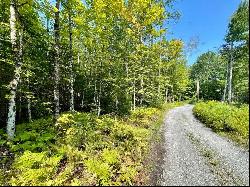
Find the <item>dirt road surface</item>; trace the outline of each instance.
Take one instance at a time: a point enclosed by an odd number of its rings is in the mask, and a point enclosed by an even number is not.
[[[163,146],[164,150],[161,172],[160,176],[155,185],[174,186],[225,186],[230,185],[249,186],[249,152],[239,147],[234,143],[226,138],[218,135],[210,129],[206,127],[195,118],[192,112],[193,105],[186,105],[184,106],[178,107],[168,112],[166,116],[162,130],[164,138]]]

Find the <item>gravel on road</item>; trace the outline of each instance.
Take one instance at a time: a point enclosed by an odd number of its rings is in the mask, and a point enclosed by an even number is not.
[[[164,124],[162,128],[165,141],[163,145],[165,150],[163,158],[162,173],[156,184],[166,186],[249,186],[249,151],[239,147],[233,142],[228,139],[217,134],[196,119],[192,112],[193,105],[189,105],[178,107],[169,111],[164,121]]]

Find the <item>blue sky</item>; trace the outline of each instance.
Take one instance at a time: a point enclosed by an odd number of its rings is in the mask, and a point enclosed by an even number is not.
[[[194,63],[199,55],[209,50],[216,51],[224,41],[224,37],[226,33],[228,24],[231,16],[237,8],[240,3],[240,0],[177,0],[174,4],[174,9],[178,10],[181,14],[181,16],[177,23],[171,23],[168,26],[169,29],[167,35],[166,35],[168,39],[175,38],[183,39],[184,43],[188,43],[192,37],[199,41],[198,44],[197,49],[192,52],[187,59],[188,61],[188,66]]]

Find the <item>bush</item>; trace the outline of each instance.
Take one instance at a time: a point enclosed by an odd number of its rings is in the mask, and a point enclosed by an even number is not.
[[[130,121],[131,122],[137,126],[145,128],[149,128],[152,124],[152,121],[155,121],[155,118],[158,114],[159,116],[159,110],[155,108],[139,108],[132,112],[130,119],[129,117]]]
[[[219,102],[215,101],[209,101],[207,102],[201,102],[197,103],[193,109],[195,116],[207,125],[216,131],[221,132],[228,132],[234,134],[243,138],[244,139],[248,139],[249,133],[249,106],[247,105],[243,105],[238,107],[224,103]]]
[[[13,168],[12,172],[14,172],[16,177],[12,177],[10,181],[10,184],[16,186],[20,185],[21,186],[27,186],[41,185],[45,183],[48,179],[49,178],[51,178],[56,171],[58,164],[62,157],[61,155],[48,156],[48,153],[46,152],[37,153],[33,153],[29,151],[25,151],[23,155],[15,159],[14,163],[12,164]]]
[[[0,132],[1,137],[5,137],[0,143],[5,146],[9,146],[11,151],[15,154],[15,158],[11,167],[11,172],[6,174],[6,178],[0,177],[0,184],[17,185],[114,185],[130,185],[135,184],[137,175],[142,169],[144,159],[149,148],[149,139],[158,123],[160,114],[160,110],[155,108],[137,108],[131,115],[126,118],[122,118],[117,116],[105,115],[98,117],[90,113],[62,113],[55,124],[52,123],[52,118],[42,119],[36,120],[31,123],[26,123],[17,125],[16,136],[12,142],[6,141],[6,133]],[[0,176],[4,171],[0,170]]]

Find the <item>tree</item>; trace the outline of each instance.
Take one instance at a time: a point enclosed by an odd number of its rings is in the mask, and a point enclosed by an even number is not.
[[[15,100],[16,96],[16,92],[20,77],[22,61],[21,62],[22,52],[22,32],[20,32],[20,44],[18,49],[17,34],[17,18],[16,5],[14,0],[11,0],[10,5],[10,36],[12,47],[13,60],[15,64],[14,77],[12,81],[10,83],[10,87],[9,106],[7,124],[7,132],[8,136],[10,139],[14,137],[15,127],[16,108],[16,104]]]
[[[16,87],[15,102],[18,113],[16,118],[18,123],[54,114],[55,120],[61,112],[71,110],[94,112],[98,115],[109,113],[114,113],[122,115],[127,114],[136,107],[149,106],[157,106],[166,100],[171,101],[182,98],[187,86],[187,69],[183,51],[183,43],[179,40],[167,40],[165,36],[167,29],[166,20],[174,18],[169,8],[172,1],[158,0],[152,1],[148,0],[142,1],[105,0],[85,1],[71,0],[55,1],[55,6],[48,1],[28,1],[20,0],[17,9],[18,18],[16,26],[18,55],[22,54],[22,70],[20,74],[20,80]],[[0,11],[1,17],[1,23],[0,32],[1,36],[0,51],[1,63],[0,76],[1,90],[0,111],[1,119],[7,120],[6,107],[8,92],[6,85],[13,80],[12,76],[15,68],[12,61],[9,25],[8,20],[10,16],[10,11]],[[22,33],[23,42],[22,52],[18,33]],[[1,7],[7,7],[8,1],[4,0],[0,2]]]
[[[199,84],[200,89],[197,88],[196,94],[199,94],[201,98],[206,99],[219,100],[222,98],[223,92],[224,75],[224,71],[225,61],[220,55],[214,52],[209,51],[199,56],[196,63],[195,63],[191,66],[190,77],[194,84]]]
[[[60,0],[56,0],[55,20],[54,27],[54,32],[55,42],[54,49],[55,53],[54,62],[54,83],[54,104],[55,106],[54,111],[54,115],[55,119],[57,119],[59,115],[60,108],[59,95],[59,87],[58,89],[59,81],[59,72],[60,56],[59,52],[60,48],[59,46],[60,34],[59,20],[60,6]]]
[[[227,45],[230,45],[230,51],[228,51],[229,59],[228,69],[227,73],[228,73],[227,85],[228,83],[228,102],[231,103],[232,101],[232,93],[234,89],[235,95],[240,95],[239,93],[243,93],[243,99],[241,95],[241,101],[248,100],[246,94],[248,95],[248,83],[249,67],[248,63],[249,55],[248,51],[249,41],[249,1],[245,0],[240,3],[238,8],[232,16],[230,22],[228,26],[228,31],[225,38]],[[237,71],[240,69],[241,72]],[[244,83],[243,85],[240,83]],[[242,86],[237,86],[240,85]]]

